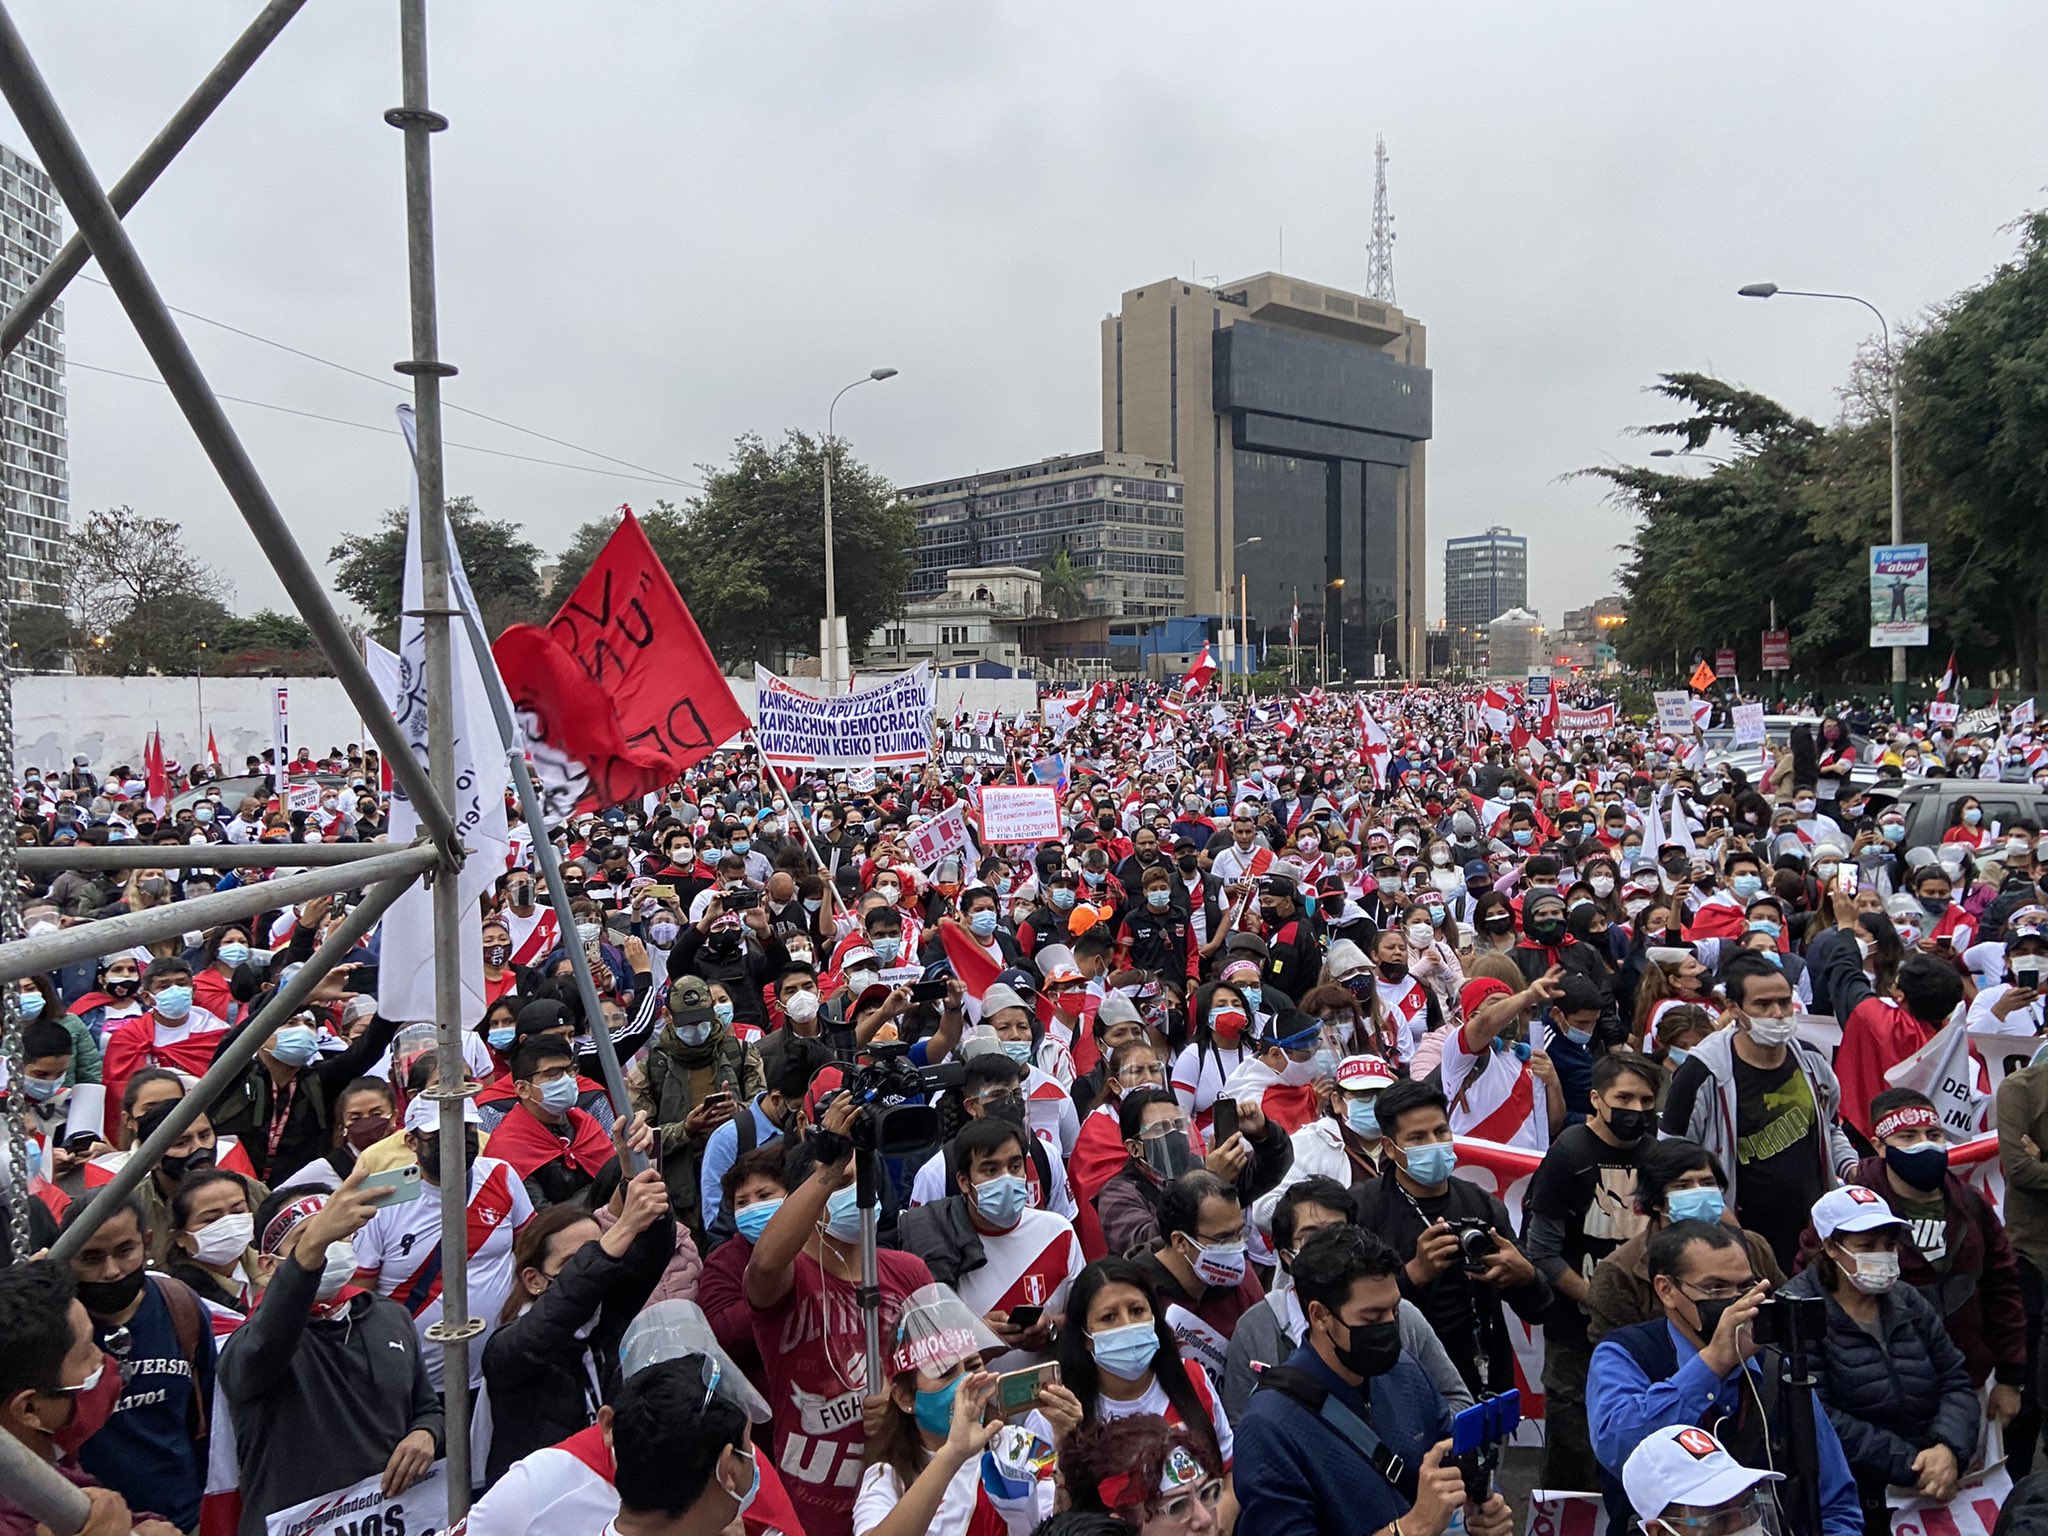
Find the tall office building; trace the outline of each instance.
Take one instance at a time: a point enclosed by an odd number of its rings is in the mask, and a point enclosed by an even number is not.
[[[1213,287],[1174,278],[1128,291],[1102,326],[1104,448],[1169,465],[1185,485],[1185,611],[1236,615],[1241,587],[1253,634],[1281,639],[1298,600],[1306,638],[1326,623],[1333,657],[1370,676],[1372,651],[1384,648],[1391,668],[1420,671],[1425,617],[1424,445],[1432,430],[1432,397],[1423,326],[1389,304],[1271,273]]]
[[[1488,627],[1492,620],[1514,609],[1527,607],[1527,540],[1498,525],[1479,535],[1445,540],[1445,624],[1450,634],[1454,663],[1471,666],[1488,645]]]
[[[4,509],[6,544],[6,596],[13,604],[62,608],[65,604],[63,543],[68,531],[68,444],[61,304],[50,307],[0,369],[0,509]],[[0,145],[0,306],[10,310],[56,255],[62,243],[60,203],[46,174],[12,150]]]

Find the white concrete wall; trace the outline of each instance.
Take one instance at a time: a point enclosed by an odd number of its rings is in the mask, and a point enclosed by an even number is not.
[[[203,758],[207,729],[212,728],[226,773],[239,773],[246,755],[261,753],[271,745],[271,695],[280,682],[290,689],[291,746],[310,745],[316,753],[365,739],[360,720],[337,680],[329,677],[278,678],[106,677],[35,674],[15,677],[12,691],[18,766],[65,766],[75,754],[86,754],[96,772],[124,763],[140,768],[145,741],[152,729],[161,728],[167,757],[187,765]]]
[[[12,688],[18,767],[58,768],[82,752],[98,772],[123,763],[139,768],[149,731],[161,728],[167,756],[186,765],[203,758],[207,729],[213,730],[226,773],[239,773],[245,756],[261,753],[271,745],[270,703],[272,688],[281,682],[290,689],[291,747],[307,745],[317,753],[367,739],[354,708],[336,679],[325,677],[285,678],[99,677],[52,674],[18,675]],[[1036,704],[1036,685],[1027,680],[938,678],[938,713],[949,719],[964,700],[967,712],[996,708],[1011,716]],[[738,702],[752,717],[755,697],[752,678],[730,680]],[[819,692],[817,679],[798,679],[795,686]]]

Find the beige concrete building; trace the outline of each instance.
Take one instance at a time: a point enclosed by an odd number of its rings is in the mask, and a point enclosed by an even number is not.
[[[1432,394],[1424,326],[1387,304],[1279,274],[1267,273],[1216,287],[1173,278],[1128,291],[1102,325],[1104,450],[1165,463],[1184,485],[1185,613],[1237,615],[1241,584],[1253,642],[1285,643],[1290,614],[1299,602],[1304,646],[1314,645],[1324,624],[1354,673],[1371,677],[1373,651],[1385,650],[1389,672],[1420,673],[1425,619],[1425,443],[1431,434]]]

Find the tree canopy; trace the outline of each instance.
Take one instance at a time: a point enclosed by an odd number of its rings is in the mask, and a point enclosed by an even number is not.
[[[1071,619],[1085,616],[1089,607],[1085,576],[1073,563],[1067,550],[1058,551],[1041,571],[1041,594],[1044,607],[1058,619]]]
[[[659,501],[639,519],[720,663],[730,671],[753,662],[782,666],[790,654],[816,654],[823,611],[823,448],[820,440],[792,430],[774,447],[754,434],[740,438],[729,466],[706,469],[706,490],[681,507]],[[836,596],[855,653],[878,626],[900,614],[915,555],[916,515],[884,478],[848,454],[838,442],[832,457]],[[561,557],[553,596],[564,598],[586,572],[618,522],[609,517],[582,525]]]
[[[494,635],[508,625],[545,616],[539,568],[542,550],[526,538],[518,523],[489,519],[470,496],[449,497],[446,507],[464,568],[477,599],[487,632]],[[336,569],[335,586],[367,612],[380,639],[393,644],[401,611],[407,528],[406,511],[387,508],[375,533],[346,535],[328,553]]]
[[[126,505],[91,511],[66,541],[71,557],[71,599],[78,623],[70,638],[77,665],[82,671],[128,675],[152,671],[171,673],[192,670],[199,647],[231,616],[222,599],[228,588],[225,579],[186,548],[181,524],[141,515]],[[34,636],[39,649],[48,650],[54,642],[53,626],[46,625]]]

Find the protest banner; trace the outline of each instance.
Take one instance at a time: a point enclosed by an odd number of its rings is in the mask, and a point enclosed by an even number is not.
[[[986,844],[1031,843],[1058,839],[1061,835],[1058,790],[1050,785],[992,786],[983,789],[981,810],[983,839]]]
[[[1760,703],[1734,705],[1732,713],[1733,733],[1733,746],[1740,747],[1761,745],[1765,739],[1764,706]]]
[[[757,664],[756,738],[763,756],[777,767],[922,763],[931,752],[934,728],[934,684],[928,662],[912,670],[845,695],[817,698],[799,690]]]
[[[1657,713],[1657,726],[1660,732],[1687,734],[1693,729],[1692,696],[1684,690],[1659,690],[1653,696]]]
[[[1976,709],[1955,722],[1955,734],[1959,737],[1997,734],[2001,725],[1999,709],[1993,707]]]
[[[1720,679],[1734,679],[1737,675],[1737,662],[1736,653],[1733,649],[1723,648],[1716,651],[1714,666],[1715,676]]]
[[[266,1516],[267,1536],[362,1536],[366,1532],[381,1532],[388,1536],[435,1536],[447,1526],[446,1462],[436,1462],[424,1478],[399,1494],[386,1496],[381,1490],[382,1471],[373,1473],[351,1487],[317,1497]]]
[[[967,848],[971,841],[964,802],[956,802],[942,814],[914,830],[908,838],[907,849],[911,858],[921,869],[929,870],[943,858]]]
[[[2041,1039],[2029,1034],[2011,1033],[1981,1027],[1968,1030],[1968,1038],[1972,1049],[1985,1068],[1989,1081],[1989,1092],[1994,1098],[2005,1078],[2029,1065],[2034,1055],[2041,1047]]]
[[[1928,707],[1928,716],[1930,723],[1954,725],[1960,719],[1960,705],[1952,701],[1933,701]]]
[[[1592,709],[1578,709],[1559,707],[1555,712],[1557,734],[1570,735],[1608,732],[1614,729],[1617,717],[1617,706],[1612,703]]]

